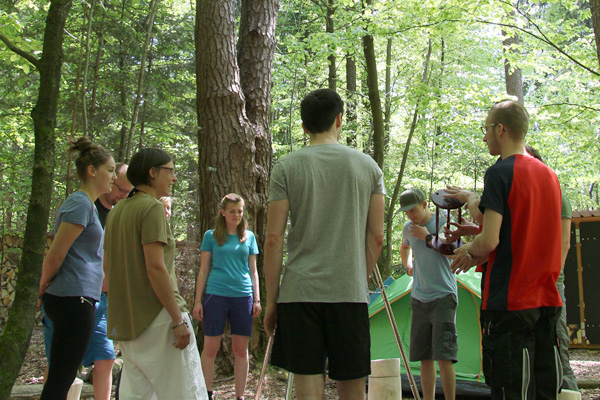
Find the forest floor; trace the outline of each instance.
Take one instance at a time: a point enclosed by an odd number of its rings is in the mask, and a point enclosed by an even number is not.
[[[600,350],[570,350],[571,364],[578,381],[581,385],[582,400],[600,400]],[[41,384],[45,363],[45,359],[43,335],[43,330],[39,325],[34,330],[27,355],[15,385],[37,385]],[[287,385],[287,372],[269,366],[262,389],[261,399],[284,399]],[[216,376],[213,390],[217,399],[234,399],[235,391],[233,377],[225,376]],[[246,399],[253,399],[260,373],[260,368],[250,368],[246,393]],[[335,383],[329,380],[325,384],[325,399],[337,399]],[[404,395],[406,399],[412,398],[405,391]]]

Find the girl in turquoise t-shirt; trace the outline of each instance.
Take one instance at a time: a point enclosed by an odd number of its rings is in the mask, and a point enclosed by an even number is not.
[[[193,312],[195,318],[204,322],[204,345],[201,357],[202,367],[209,396],[212,400],[212,389],[214,366],[214,361],[219,348],[226,320],[230,322],[232,338],[232,346],[235,357],[234,371],[236,398],[243,399],[248,373],[248,343],[252,328],[252,319],[260,315],[261,311],[256,257],[258,249],[254,233],[246,229],[247,223],[243,217],[244,202],[240,195],[230,193],[221,200],[220,209],[215,219],[215,228],[206,232],[201,245],[201,265],[197,281],[195,301]]]

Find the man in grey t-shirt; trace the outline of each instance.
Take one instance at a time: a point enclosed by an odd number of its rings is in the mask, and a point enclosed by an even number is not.
[[[300,104],[304,131],[310,136],[310,145],[286,156],[274,166],[271,179],[264,265],[267,291],[267,306],[265,314],[265,329],[268,335],[275,335],[272,363],[295,374],[295,391],[298,399],[322,397],[324,389],[323,369],[327,357],[330,377],[338,382],[339,399],[365,399],[365,378],[370,372],[370,346],[367,279],[374,268],[383,244],[384,188],[381,170],[371,157],[338,143],[343,109],[343,102],[337,93],[327,88],[310,92]],[[287,244],[288,256],[281,278],[284,236],[289,214],[290,222]]]

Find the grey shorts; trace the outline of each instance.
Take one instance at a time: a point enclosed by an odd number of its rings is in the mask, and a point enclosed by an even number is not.
[[[411,297],[411,306],[412,310],[410,344],[410,361],[437,360],[450,360],[457,363],[457,345],[456,314],[457,304],[455,298],[451,295],[446,296],[427,303],[423,303]]]

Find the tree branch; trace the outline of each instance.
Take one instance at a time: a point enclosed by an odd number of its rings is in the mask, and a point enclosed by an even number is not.
[[[5,43],[9,50],[10,50],[24,58],[32,64],[36,69],[40,70],[40,61],[31,54],[26,52],[15,45],[10,41],[7,37],[0,33],[0,40]]]
[[[584,105],[566,102],[561,102],[563,103],[551,103],[542,105],[537,108],[540,108],[558,106],[571,106],[584,109],[585,110],[590,110],[596,112],[600,112],[600,108],[597,108]]]

